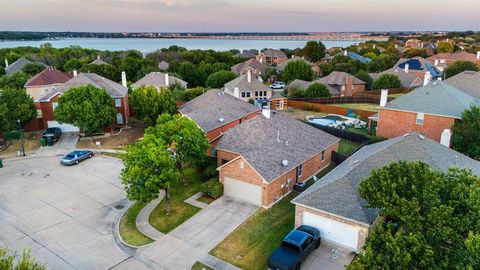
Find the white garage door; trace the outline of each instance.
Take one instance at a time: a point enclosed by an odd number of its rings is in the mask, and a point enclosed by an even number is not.
[[[307,212],[303,212],[302,219],[302,224],[312,226],[320,230],[320,236],[324,239],[350,248],[357,251],[358,237],[359,229],[353,226],[340,222],[321,216],[317,215]]]
[[[60,124],[59,122],[55,121],[47,121],[48,127],[58,127],[60,128],[62,132],[79,132],[79,128],[73,125],[67,124]]]
[[[226,177],[224,179],[224,194],[229,197],[244,201],[261,207],[262,197],[262,188],[259,186],[235,179]]]

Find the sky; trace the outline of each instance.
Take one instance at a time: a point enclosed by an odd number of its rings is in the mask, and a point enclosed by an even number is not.
[[[131,32],[278,32],[377,31],[387,31],[458,30],[480,30],[480,0],[301,0],[0,0],[0,30],[51,31]]]

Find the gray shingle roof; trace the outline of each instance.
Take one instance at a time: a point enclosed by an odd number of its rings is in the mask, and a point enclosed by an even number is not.
[[[299,57],[294,57],[296,58],[291,58],[286,61],[283,62],[277,65],[275,68],[280,73],[284,71],[287,64],[294,61],[302,61],[312,66],[314,65],[310,62],[304,59]]]
[[[440,81],[433,81],[427,85],[416,89],[409,93],[395,99],[386,104],[385,108],[390,109],[430,114],[447,116],[457,118],[461,118],[462,112],[476,102],[474,98],[444,82]]]
[[[243,101],[223,92],[222,90],[215,89],[207,92],[184,104],[179,110],[182,114],[187,115],[190,119],[194,120],[201,129],[205,132],[207,132],[222,126],[228,123],[239,119],[252,113],[260,111],[260,109],[247,102]],[[218,119],[223,118],[223,123]]]
[[[163,71],[167,71],[169,68],[169,63],[165,61],[161,61],[158,65],[159,69]]]
[[[216,147],[218,149],[224,150],[241,154],[249,163],[266,181],[271,182],[280,176],[296,167],[328,147],[338,142],[340,139],[295,119],[289,117],[280,112],[276,113],[272,113],[270,119],[260,116],[239,125],[226,132],[222,137]],[[285,166],[282,165],[282,160],[287,160],[289,165]]]
[[[48,101],[52,97],[60,93],[64,93],[69,89],[73,87],[83,86],[87,85],[91,85],[96,87],[105,89],[110,96],[115,97],[125,97],[128,93],[128,89],[120,84],[103,77],[94,73],[80,73],[60,86],[53,92],[40,99],[40,101]]]
[[[93,64],[98,65],[108,64],[108,63],[102,60],[101,60],[100,56],[97,56],[97,58],[89,64]]]
[[[159,72],[150,72],[150,73],[146,75],[132,85],[132,88],[136,88],[142,86],[142,85],[160,87],[167,87],[165,79],[165,73]],[[173,85],[173,84],[177,83],[184,87],[187,87],[187,82],[184,81],[174,76],[170,75],[169,76],[169,85]]]
[[[402,87],[413,88],[418,87],[423,85],[423,76],[419,77],[417,73],[406,72],[402,69],[398,68],[394,68],[378,73],[372,73],[370,74],[373,80],[377,80],[381,75],[386,74],[391,74],[396,75],[399,79],[402,85]]]
[[[248,82],[248,78],[247,75],[241,75],[235,79],[225,84],[225,88],[230,91],[231,91],[232,93],[236,86],[237,87],[238,87],[240,91],[269,91],[272,90],[268,87],[262,82],[257,79],[252,75],[251,82]]]
[[[27,64],[32,63],[31,61],[25,58],[20,58],[18,59],[7,67],[6,66],[5,71],[6,75],[10,75],[22,70]]]
[[[444,81],[456,88],[477,99],[480,99],[480,72],[469,71],[465,71],[449,78]]]
[[[289,89],[298,88],[303,89],[305,90],[311,83],[311,82],[298,79],[293,80],[288,86]]]
[[[399,160],[410,161],[423,161],[435,169],[445,171],[454,166],[471,169],[476,175],[480,175],[480,163],[468,157],[427,138],[422,138],[414,133],[363,147],[348,159],[337,167],[292,201],[293,203],[307,206],[365,224],[371,225],[379,215],[378,209],[366,208],[367,202],[358,195],[358,187],[362,180],[370,175],[373,169],[382,167]]]
[[[272,57],[283,58],[287,57],[281,50],[271,49],[271,48],[261,52],[263,54],[267,57]]]
[[[353,77],[353,84],[366,84],[365,82],[357,78],[356,77],[345,72],[334,71],[327,76],[323,77],[318,80],[319,81],[325,84],[332,85],[340,85],[338,86],[346,85],[346,77],[349,76]]]
[[[265,71],[266,66],[255,59],[250,59],[242,63],[237,64],[231,67],[231,71],[237,74],[244,74],[247,70],[250,67],[257,71],[258,72],[264,73]]]

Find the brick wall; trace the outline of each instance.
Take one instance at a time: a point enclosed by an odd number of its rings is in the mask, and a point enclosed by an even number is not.
[[[361,250],[365,244],[367,238],[370,231],[370,227],[353,222],[349,220],[345,219],[323,212],[314,210],[300,205],[295,205],[295,227],[302,225],[302,220],[303,212],[308,212],[320,216],[324,217],[340,222],[356,227],[359,230],[358,235],[358,241],[357,250]]]
[[[424,121],[423,125],[416,124],[417,113],[411,112],[407,112],[385,109],[380,109],[379,114],[379,118],[377,136],[388,138],[391,138],[399,136],[412,132],[417,132],[423,134],[432,139],[440,143],[441,133],[446,129],[451,129],[454,124],[455,120],[454,118],[424,114]]]

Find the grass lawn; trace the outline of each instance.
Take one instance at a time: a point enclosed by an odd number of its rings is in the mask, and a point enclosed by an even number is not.
[[[347,127],[346,129],[347,131],[356,133],[361,134],[367,136],[367,137],[372,139],[377,138],[374,135],[370,134],[369,133],[367,129],[363,128],[357,128],[351,127]]]
[[[191,270],[214,270],[214,269],[198,261],[192,266]]]
[[[288,109],[283,111],[283,112],[296,119],[304,121],[306,118],[306,116],[311,116],[320,117],[326,115],[327,113],[311,111],[296,109],[290,108]]]
[[[355,142],[343,139],[341,139],[341,140],[339,143],[338,152],[344,155],[348,155],[347,156],[353,153],[360,145],[360,143]]]
[[[25,132],[24,135],[24,146],[26,155],[31,155],[35,153],[41,146],[40,145],[40,141],[41,133],[37,132]],[[0,157],[5,158],[12,158],[17,156],[17,151],[21,151],[21,140],[11,140],[7,143],[11,144],[8,147],[3,150],[0,150]]]
[[[391,98],[397,98],[406,94],[400,93],[398,94],[389,94],[388,97]]]
[[[295,211],[295,205],[289,202],[299,194],[293,191],[270,209],[260,209],[211,251],[210,254],[229,262],[243,269],[266,269],[268,258],[281,242],[287,233],[291,231],[294,227]],[[320,178],[334,168],[334,165],[330,165],[316,176]],[[309,180],[308,185],[314,184],[312,180]]]
[[[149,221],[152,226],[161,232],[168,233],[198,212],[200,209],[184,202],[188,198],[199,192],[201,184],[204,183],[201,178],[203,175],[193,168],[185,168],[184,171],[186,176],[189,181],[185,186],[181,180],[178,182],[171,185],[171,213],[167,217],[165,210],[165,199],[161,201],[159,205],[154,209],[149,218]]]
[[[328,104],[333,106],[340,107],[350,109],[358,109],[367,111],[378,112],[379,108],[379,105],[375,104],[363,103],[347,103],[343,104]]]
[[[147,204],[142,202],[137,202],[131,206],[125,213],[122,217],[120,221],[119,227],[120,235],[125,242],[131,245],[139,246],[148,244],[154,241],[147,236],[143,234],[137,229],[135,221],[139,213],[143,207]]]

